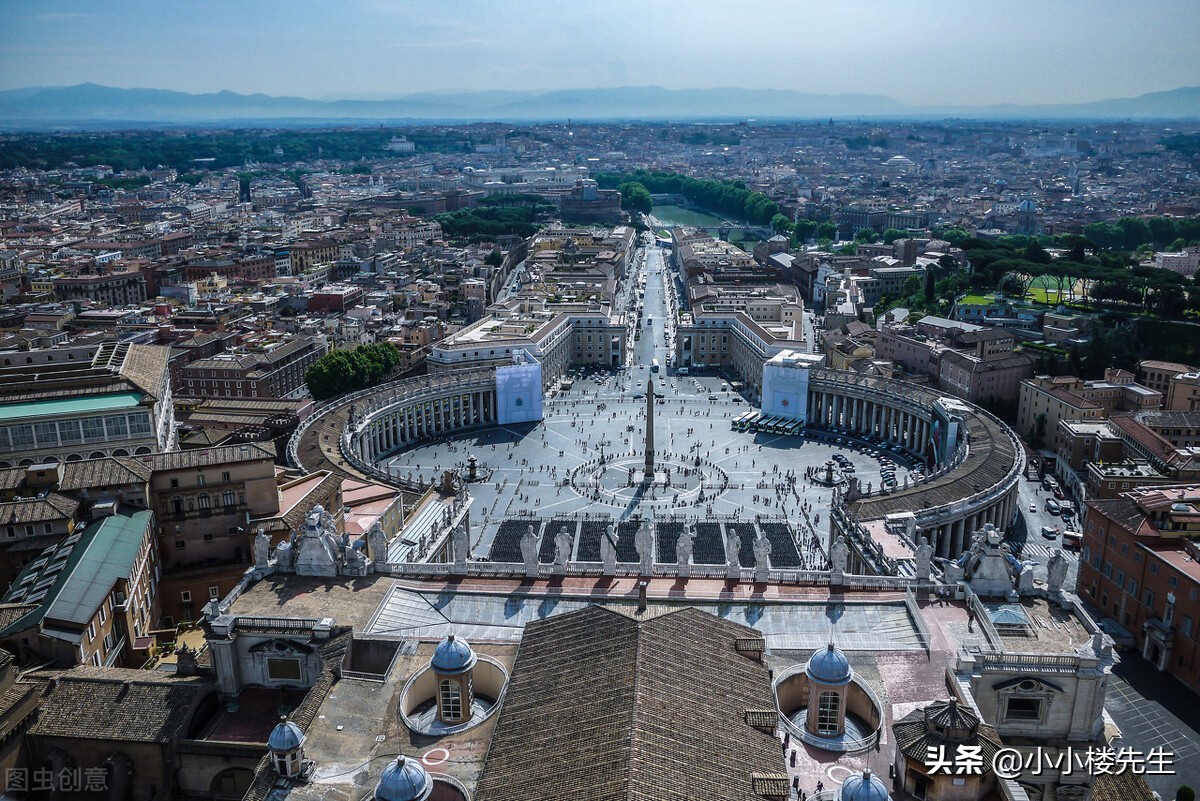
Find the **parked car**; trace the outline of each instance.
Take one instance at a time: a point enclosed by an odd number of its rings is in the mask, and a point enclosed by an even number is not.
[[[1047,512],[1054,515],[1060,514],[1061,510],[1060,504],[1055,499],[1047,499],[1045,507]]]
[[[1042,536],[1048,539],[1056,539],[1060,532],[1059,528],[1050,526],[1042,526],[1041,532]]]
[[[1037,505],[1036,502],[1031,501],[1029,507],[1029,512],[1032,513],[1036,513],[1037,509]]]

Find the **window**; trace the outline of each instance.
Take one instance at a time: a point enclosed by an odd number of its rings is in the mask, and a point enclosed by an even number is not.
[[[209,495],[205,493],[201,493],[197,498],[198,509],[210,509],[210,499]]]
[[[222,483],[231,483],[231,474],[228,470],[222,473]]]
[[[105,427],[110,438],[125,438],[128,434],[127,419],[123,416],[111,416],[105,418]]]
[[[1157,575],[1159,571],[1158,564],[1156,563],[1151,563],[1149,567],[1151,575]]]
[[[170,479],[170,488],[179,488],[179,479],[176,477]]]
[[[1137,591],[1137,580],[1130,578],[1128,585],[1127,590],[1130,595],[1136,597]]]
[[[462,701],[460,689],[457,682],[444,678],[440,683],[439,692],[440,710],[443,718],[449,720],[458,720],[462,718]]]
[[[176,550],[183,550],[186,546],[186,541],[182,539],[175,540],[175,546]]]
[[[1145,604],[1153,610],[1155,603],[1155,594],[1153,590],[1147,590],[1145,597]]]
[[[18,535],[14,526],[7,526],[6,531],[8,538],[14,538]]]
[[[99,621],[102,626],[107,620],[107,616],[106,611],[102,605],[99,609]]]
[[[222,502],[224,506],[231,507],[235,506],[236,501],[235,492],[231,489],[226,489],[222,495]]]
[[[267,658],[267,672],[269,680],[278,681],[301,681],[300,661],[296,659],[284,658]]]
[[[180,599],[182,603],[190,603],[192,599],[190,591],[182,591],[180,594]]]
[[[1041,717],[1041,699],[1031,698],[1013,697],[1008,699],[1006,707],[1005,720],[1010,721],[1039,721]]]
[[[82,426],[83,436],[86,441],[103,441],[105,438],[103,418],[96,417],[82,419]]]
[[[210,586],[209,589],[209,596],[210,600],[219,600],[220,595],[220,591],[218,586]]]
[[[1125,582],[1125,576],[1122,570],[1117,570],[1115,580],[1117,585],[1124,586]]]
[[[196,486],[205,486],[205,476],[202,474],[198,474],[196,480]]]
[[[96,634],[95,623],[89,623],[88,628],[88,638],[89,642],[95,639]]]
[[[1180,630],[1183,635],[1190,637],[1193,629],[1193,619],[1185,615],[1180,621]]]
[[[825,735],[834,735],[838,733],[840,721],[840,696],[835,692],[822,692],[818,700],[818,719],[817,724],[818,734]]]

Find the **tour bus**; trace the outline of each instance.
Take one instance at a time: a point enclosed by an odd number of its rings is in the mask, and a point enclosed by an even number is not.
[[[792,420],[788,426],[786,433],[791,436],[797,435],[803,427],[801,422],[797,420]]]
[[[740,431],[744,430],[746,422],[753,416],[754,412],[745,412],[734,418],[731,424],[731,428],[735,431]]]
[[[752,411],[744,420],[742,426],[742,430],[755,430],[762,417],[762,413],[758,411]]]
[[[651,369],[652,373],[658,373],[660,370],[660,364],[657,359],[653,359]]]

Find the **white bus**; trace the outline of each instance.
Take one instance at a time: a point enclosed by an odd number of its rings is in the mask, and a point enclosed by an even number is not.
[[[660,370],[660,365],[659,360],[655,359],[652,361],[652,365],[651,369],[652,373],[658,373]]]

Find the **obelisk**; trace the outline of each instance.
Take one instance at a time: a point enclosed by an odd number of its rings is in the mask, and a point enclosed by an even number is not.
[[[654,391],[653,378],[651,377],[648,382],[646,416],[645,481],[652,482],[654,478],[654,431],[653,412],[655,395]]]

